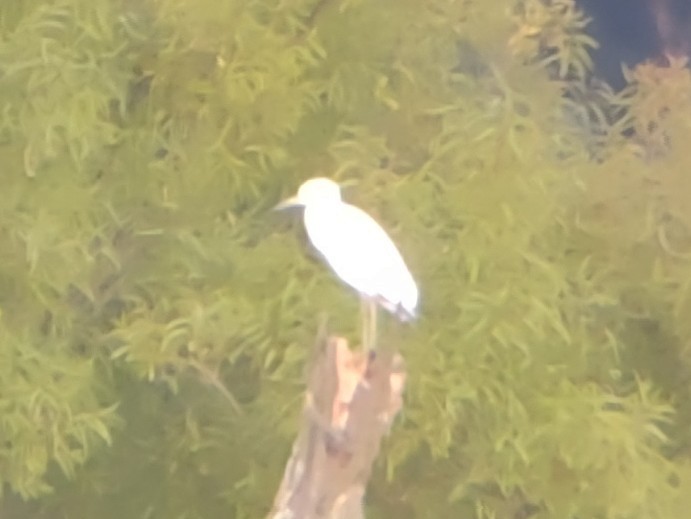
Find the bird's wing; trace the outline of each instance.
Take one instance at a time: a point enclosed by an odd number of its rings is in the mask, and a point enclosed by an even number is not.
[[[417,299],[417,289],[400,253],[388,234],[370,215],[353,205],[342,203],[331,207],[327,210],[312,211],[308,207],[305,213],[305,222],[308,234],[312,242],[339,277],[358,291],[370,296],[380,296],[397,305],[406,299]]]

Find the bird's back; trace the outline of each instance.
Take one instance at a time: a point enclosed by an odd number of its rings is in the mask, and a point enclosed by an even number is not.
[[[386,308],[395,313],[399,313],[399,306],[408,314],[413,314],[417,304],[418,294],[416,285],[398,249],[386,232],[370,215],[355,206],[344,203],[336,203],[306,207],[305,212],[305,226],[310,240],[338,276],[345,282],[366,296],[379,298]]]

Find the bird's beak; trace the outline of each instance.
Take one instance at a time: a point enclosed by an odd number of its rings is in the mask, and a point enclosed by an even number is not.
[[[299,201],[295,195],[278,203],[273,209],[275,211],[283,210],[294,207],[303,205]]]

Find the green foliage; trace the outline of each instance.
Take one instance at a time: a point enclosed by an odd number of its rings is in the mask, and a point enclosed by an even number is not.
[[[2,478],[3,487],[7,483],[11,490],[25,497],[33,497],[49,489],[44,477],[50,461],[57,463],[65,474],[74,475],[76,467],[87,459],[104,442],[111,444],[110,428],[114,423],[115,406],[108,408],[100,406],[94,391],[94,380],[98,374],[93,360],[77,354],[67,356],[61,350],[70,349],[66,343],[51,343],[43,338],[13,335],[4,325],[0,330],[0,336],[3,346],[0,356],[0,384],[2,388],[0,430]]]
[[[260,517],[270,505],[296,432],[302,402],[303,374],[320,316],[327,312],[331,329],[357,340],[357,299],[335,281],[270,207],[307,177],[324,174],[355,185],[345,195],[381,220],[403,251],[422,289],[422,318],[409,329],[387,320],[382,340],[395,342],[406,358],[409,376],[403,415],[387,441],[368,496],[368,517],[410,517],[667,519],[685,517],[691,502],[691,324],[691,208],[688,203],[689,71],[680,62],[664,68],[645,65],[627,72],[630,85],[619,94],[591,86],[586,22],[570,0],[504,0],[492,3],[454,0],[227,0],[9,0],[0,4],[0,183],[0,479],[8,486],[0,508],[6,517]]]

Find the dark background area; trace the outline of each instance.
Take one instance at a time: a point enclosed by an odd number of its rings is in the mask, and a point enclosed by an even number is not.
[[[600,44],[600,48],[592,52],[596,75],[617,90],[626,85],[620,68],[622,63],[630,67],[647,60],[664,60],[665,54],[689,55],[689,34],[691,30],[691,0],[575,0],[578,7],[583,10],[591,20],[587,30]]]

